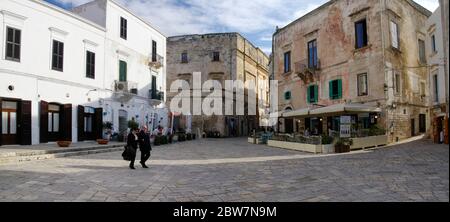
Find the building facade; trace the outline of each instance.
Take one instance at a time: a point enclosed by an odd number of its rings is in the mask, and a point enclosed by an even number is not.
[[[43,1],[33,0],[3,0],[0,6],[0,18],[3,32],[0,36],[0,93],[2,120],[0,145],[20,144],[26,145],[65,140],[74,142],[99,139],[103,137],[103,122],[112,122],[116,132],[124,132],[128,121],[133,119],[142,124],[152,124],[167,121],[167,111],[160,106],[162,98],[153,101],[149,90],[153,84],[164,90],[165,62],[161,61],[156,68],[151,57],[153,52],[152,41],[156,41],[159,46],[155,52],[159,55],[165,55],[165,37],[150,26],[113,1],[97,1],[78,7],[72,12],[54,6]],[[104,11],[103,15],[97,10],[89,11],[89,6],[94,4]],[[88,15],[95,15],[97,20],[93,19]],[[144,38],[149,44],[142,44]],[[126,19],[125,25],[121,17]],[[158,117],[155,121],[151,118]]]
[[[328,134],[333,131],[339,131],[341,116],[351,116],[352,133],[377,126],[386,130],[391,142],[429,132],[428,105],[428,77],[426,63],[423,59],[426,37],[425,24],[431,13],[416,3],[408,0],[390,1],[369,0],[365,1],[354,1],[332,0],[283,28],[277,30],[273,37],[274,69],[275,78],[279,81],[279,110],[285,112],[279,122],[279,131],[284,132],[302,132],[309,129],[314,134]]]
[[[448,143],[448,84],[447,57],[446,55],[447,51],[445,47],[446,42],[444,33],[446,29],[445,27],[446,23],[443,19],[441,8],[438,8],[428,20],[426,24],[427,32],[427,53],[428,65],[430,70],[429,81],[429,86],[431,98],[430,103],[430,117],[432,121],[432,140],[437,143],[442,142]]]
[[[180,128],[186,128],[196,132],[219,132],[222,137],[247,135],[253,129],[257,129],[262,121],[265,121],[263,117],[269,102],[269,77],[268,70],[269,58],[258,48],[254,46],[247,40],[238,33],[219,33],[217,34],[192,35],[169,37],[167,45],[167,61],[168,65],[167,76],[168,88],[176,80],[185,80],[189,83],[192,92],[193,72],[201,72],[201,86],[207,80],[216,80],[220,82],[224,88],[225,84],[225,80],[241,80],[244,82],[248,80],[254,81],[257,86],[256,95],[258,99],[258,108],[256,116],[249,115],[215,115],[211,116],[199,115],[192,115],[189,121],[180,121],[174,118],[173,130]],[[169,106],[173,97],[178,94],[168,92],[168,98],[167,105]],[[210,93],[203,93],[201,96],[202,101]],[[236,106],[236,98],[234,98],[234,106]],[[248,104],[247,98],[243,104]],[[225,100],[223,100],[223,109],[225,106]]]

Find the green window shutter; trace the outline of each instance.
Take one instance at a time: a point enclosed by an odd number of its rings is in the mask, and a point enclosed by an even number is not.
[[[119,81],[123,81],[123,82],[127,81],[127,63],[123,61],[120,61],[119,64]]]
[[[338,99],[341,99],[342,97],[342,79],[339,79],[338,82]]]
[[[315,85],[314,88],[314,95],[315,95],[314,99],[314,103],[318,103],[318,85]]]
[[[329,84],[329,98],[332,99],[333,99],[333,83],[332,85],[333,81],[330,81]]]

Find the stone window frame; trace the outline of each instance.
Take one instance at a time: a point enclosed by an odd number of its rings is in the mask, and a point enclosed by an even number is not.
[[[371,29],[370,22],[369,18],[370,18],[369,12],[370,12],[371,7],[364,7],[350,14],[349,16],[353,25],[353,39],[352,37],[354,48],[354,52],[360,51],[371,47],[370,29]],[[366,22],[366,37],[367,45],[361,48],[357,48],[356,45],[357,45],[356,38],[356,23],[363,20],[367,21]]]
[[[358,97],[362,97],[369,96],[369,76],[368,72],[361,72],[357,74],[357,93]],[[360,90],[360,76],[364,76],[365,74],[366,80],[366,90],[365,94],[361,93]]]

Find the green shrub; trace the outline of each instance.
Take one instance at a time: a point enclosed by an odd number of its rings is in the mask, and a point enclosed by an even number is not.
[[[128,128],[133,129],[131,130],[139,129],[139,125],[136,121],[132,120],[131,120],[129,121],[128,122]]]
[[[327,135],[323,135],[322,138],[322,142],[320,142],[324,145],[329,145],[333,143],[334,139],[333,137]]]
[[[368,134],[370,135],[368,136],[379,136],[384,135],[386,134],[386,130],[376,125],[372,126],[369,130]]]

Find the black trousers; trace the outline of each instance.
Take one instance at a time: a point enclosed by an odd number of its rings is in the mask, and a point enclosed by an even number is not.
[[[137,149],[131,148],[134,152],[130,153],[131,157],[130,166],[134,166],[134,164],[136,157],[136,153]]]
[[[145,164],[145,162],[149,159],[151,155],[150,150],[141,150],[141,163]]]

